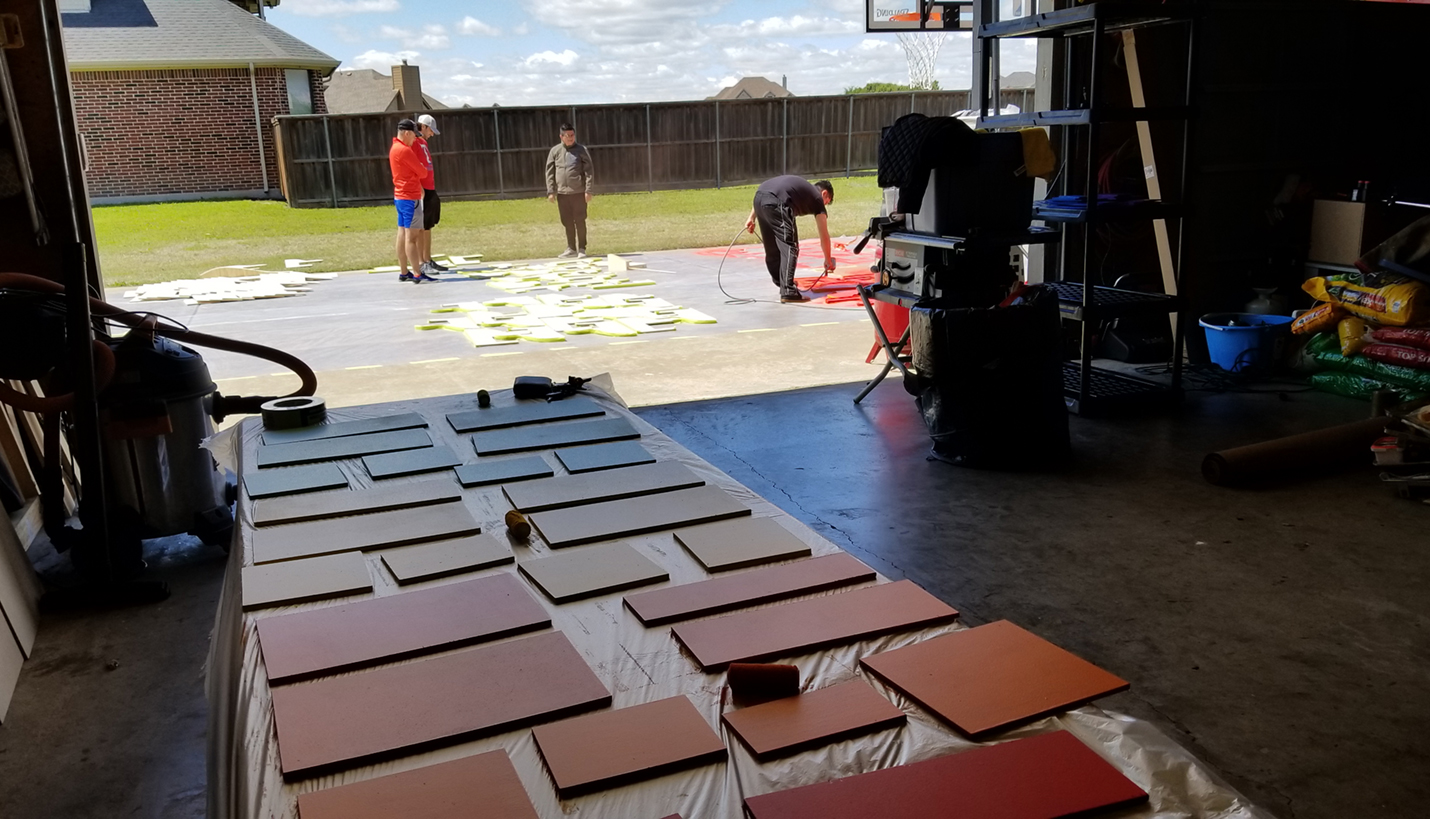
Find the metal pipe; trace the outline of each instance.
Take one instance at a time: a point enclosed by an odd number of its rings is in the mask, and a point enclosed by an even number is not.
[[[782,99],[783,105],[782,109],[783,113],[782,156],[782,174],[788,174],[788,97]]]
[[[337,196],[333,153],[330,134],[329,118],[326,114],[322,118],[325,141],[325,149],[329,174],[330,190],[330,201],[333,208],[337,208]]]
[[[851,94],[849,97],[848,114],[846,152],[846,178],[850,177],[852,169],[852,145],[854,102],[855,95]]]
[[[253,62],[248,63],[250,78],[255,128],[258,145],[258,153],[262,172],[263,188],[264,194],[268,193],[270,187],[266,164],[266,155],[258,95],[256,84],[256,70]]]
[[[502,164],[499,116],[499,109],[493,106],[492,113],[494,129],[496,158],[496,164],[498,179],[498,194],[500,198],[505,196],[503,168]]]
[[[715,139],[714,142],[715,164],[715,180],[717,190],[721,187],[722,180],[721,175],[720,125],[720,117],[719,102],[717,99],[714,103]]]

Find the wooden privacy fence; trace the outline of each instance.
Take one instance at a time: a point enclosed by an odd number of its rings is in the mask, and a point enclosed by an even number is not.
[[[968,90],[718,101],[436,110],[441,135],[431,141],[437,187],[444,199],[524,198],[545,195],[544,162],[563,122],[571,122],[592,155],[598,193],[715,187],[755,183],[785,173],[815,176],[847,175],[876,168],[880,130],[905,114],[950,115],[969,106]],[[387,155],[398,121],[409,113],[391,112],[347,115],[282,116],[274,119],[282,191],[292,207],[334,207],[375,205],[391,201],[392,187]],[[1028,90],[1004,90],[1002,103],[1026,107]]]

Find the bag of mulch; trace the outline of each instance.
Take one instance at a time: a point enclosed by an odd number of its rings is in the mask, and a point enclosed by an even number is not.
[[[1376,360],[1365,355],[1345,356],[1340,353],[1337,333],[1324,333],[1316,336],[1307,344],[1303,354],[1313,359],[1326,369],[1359,375],[1389,383],[1393,385],[1406,387],[1418,392],[1430,393],[1430,371]]]
[[[1339,305],[1331,303],[1322,303],[1316,307],[1296,317],[1291,324],[1291,333],[1299,335],[1312,335],[1331,330],[1346,313]]]
[[[1370,400],[1375,392],[1389,390],[1397,396],[1396,403],[1418,400],[1427,393],[1417,392],[1410,388],[1356,374],[1343,372],[1323,372],[1311,376],[1310,382],[1314,388],[1321,391],[1363,400]]]
[[[1372,334],[1372,339],[1377,342],[1381,342],[1403,346],[1420,348],[1430,350],[1430,329],[1420,328],[1412,328],[1390,327],[1376,329]]]
[[[1424,284],[1410,279],[1380,274],[1356,274],[1341,274],[1335,278],[1314,277],[1303,283],[1302,289],[1319,301],[1339,304],[1351,313],[1380,324],[1396,326],[1420,325],[1430,319],[1430,294]]]
[[[1364,320],[1358,317],[1352,316],[1342,319],[1336,327],[1342,355],[1351,356],[1356,354],[1369,343],[1366,338],[1366,324]]]
[[[1361,351],[1361,355],[1391,365],[1398,365],[1419,370],[1430,370],[1430,350],[1379,343],[1374,343],[1365,346]]]

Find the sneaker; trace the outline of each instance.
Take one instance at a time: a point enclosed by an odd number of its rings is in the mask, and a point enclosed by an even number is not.
[[[400,282],[414,281],[414,275],[410,272],[402,272],[398,277]]]
[[[412,280],[414,283],[429,282],[435,282],[440,280],[428,275],[424,272],[420,272],[413,276]]]
[[[810,299],[797,291],[792,293],[782,293],[779,300],[783,303],[795,303],[808,302]]]
[[[424,262],[421,266],[418,272],[418,275],[423,276],[431,276],[439,272],[435,265],[431,262]]]
[[[442,265],[434,261],[429,261],[428,263],[431,268],[437,272],[442,273],[450,272],[450,268]]]
[[[574,249],[568,248],[557,256],[556,258],[575,258],[578,256],[578,252]]]
[[[589,256],[583,248],[576,253],[576,258],[581,259],[586,258]]]

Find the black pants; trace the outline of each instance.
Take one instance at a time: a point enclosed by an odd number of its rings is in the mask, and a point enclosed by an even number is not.
[[[587,231],[586,227],[587,205],[584,192],[572,194],[557,194],[557,200],[561,221],[565,229],[567,239],[568,249],[585,252],[587,244]]]
[[[791,296],[799,294],[794,282],[799,250],[796,221],[793,213],[773,196],[758,193],[753,204],[765,251],[767,269],[773,282],[780,290],[782,296]]]

